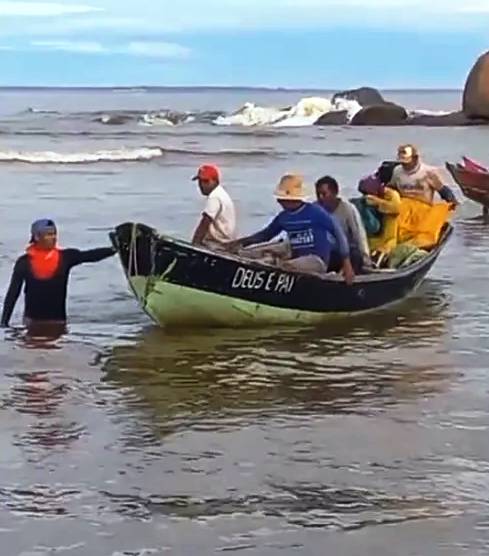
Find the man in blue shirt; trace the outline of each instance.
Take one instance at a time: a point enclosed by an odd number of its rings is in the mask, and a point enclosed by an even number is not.
[[[333,247],[337,246],[342,262],[342,270],[346,283],[351,284],[354,278],[354,272],[350,261],[348,241],[340,225],[320,206],[307,202],[303,180],[300,176],[288,174],[282,177],[275,193],[275,197],[283,209],[266,228],[254,234],[231,243],[231,247],[243,247],[269,241],[283,232],[287,234],[291,254],[291,258],[282,265],[290,270],[306,272],[327,272]]]

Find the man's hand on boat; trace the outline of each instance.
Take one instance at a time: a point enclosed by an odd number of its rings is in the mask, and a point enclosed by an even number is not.
[[[355,277],[355,273],[350,259],[348,257],[342,260],[341,267],[341,272],[343,276],[345,281],[347,285],[352,285]],[[243,239],[226,242],[225,247],[227,252],[237,254],[243,247]],[[283,257],[279,257],[282,261],[284,268],[287,266],[287,261],[289,260],[293,261],[293,259],[283,259]],[[291,265],[291,270],[298,270]],[[340,271],[339,264],[335,270]],[[262,253],[265,254],[265,251]]]
[[[354,281],[355,275],[351,261],[349,258],[345,258],[343,262],[342,273],[344,278],[347,285],[352,285],[353,281]]]

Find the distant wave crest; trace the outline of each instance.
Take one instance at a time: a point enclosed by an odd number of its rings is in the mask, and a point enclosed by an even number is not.
[[[306,97],[301,99],[294,105],[286,107],[267,107],[248,102],[231,114],[217,111],[191,112],[182,112],[171,110],[163,110],[145,113],[125,112],[101,113],[96,117],[96,121],[105,125],[124,125],[135,120],[140,125],[151,127],[172,127],[190,123],[209,123],[219,126],[262,127],[290,128],[311,126],[323,115],[330,112],[346,111],[349,121],[362,107],[357,101],[340,98],[331,99],[320,97]]]
[[[110,150],[100,150],[92,152],[84,152],[64,153],[49,151],[28,152],[24,151],[0,151],[0,163],[58,164],[82,164],[104,162],[143,162],[158,158],[164,155],[176,157],[198,157],[241,158],[246,159],[255,157],[278,158],[286,158],[291,155],[337,158],[354,158],[368,156],[364,153],[358,152],[314,151],[295,151],[279,150],[271,148],[261,149],[217,149],[156,147],[123,148]]]
[[[76,164],[104,162],[145,161],[160,157],[164,154],[163,148],[155,147],[146,147],[142,148],[128,149],[101,150],[93,152],[77,153],[62,153],[49,151],[33,152],[9,151],[0,151],[0,162],[21,162],[35,164]]]
[[[35,114],[59,114],[60,112],[53,110],[37,108],[33,107],[29,107],[26,111],[26,113]]]

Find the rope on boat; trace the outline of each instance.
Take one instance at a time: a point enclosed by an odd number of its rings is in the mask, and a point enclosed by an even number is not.
[[[137,225],[133,222],[131,230],[131,236],[129,248],[128,275],[131,276],[134,269],[134,275],[138,275],[137,252]]]
[[[131,227],[131,233],[129,246],[128,267],[128,276],[129,280],[132,276],[139,276],[138,259],[137,243],[138,229],[137,224],[133,223]],[[146,282],[144,292],[141,300],[140,298],[139,300],[144,310],[146,308],[146,303],[148,292],[150,286],[151,276],[148,276]]]
[[[156,236],[153,234],[150,239],[150,270],[145,280],[144,289],[140,302],[146,310],[147,301],[148,297],[158,280],[165,280],[166,276],[171,272],[176,265],[177,261],[177,257],[169,264],[164,272],[160,276],[156,277],[156,268],[157,240]],[[131,233],[129,246],[128,263],[128,279],[132,276],[139,276],[138,259],[138,246],[137,242],[138,236],[138,228],[137,224],[133,223],[131,229]]]

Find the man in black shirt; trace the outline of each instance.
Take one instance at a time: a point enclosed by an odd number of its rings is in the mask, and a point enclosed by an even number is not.
[[[26,324],[55,322],[61,323],[66,321],[66,300],[69,275],[72,268],[83,263],[98,262],[115,254],[115,250],[111,247],[81,251],[77,249],[59,249],[56,244],[57,240],[57,231],[55,223],[51,220],[45,219],[33,223],[31,229],[31,239],[27,252],[16,261],[8,290],[4,302],[0,325],[7,328],[23,285],[24,285],[25,301],[24,317]]]

